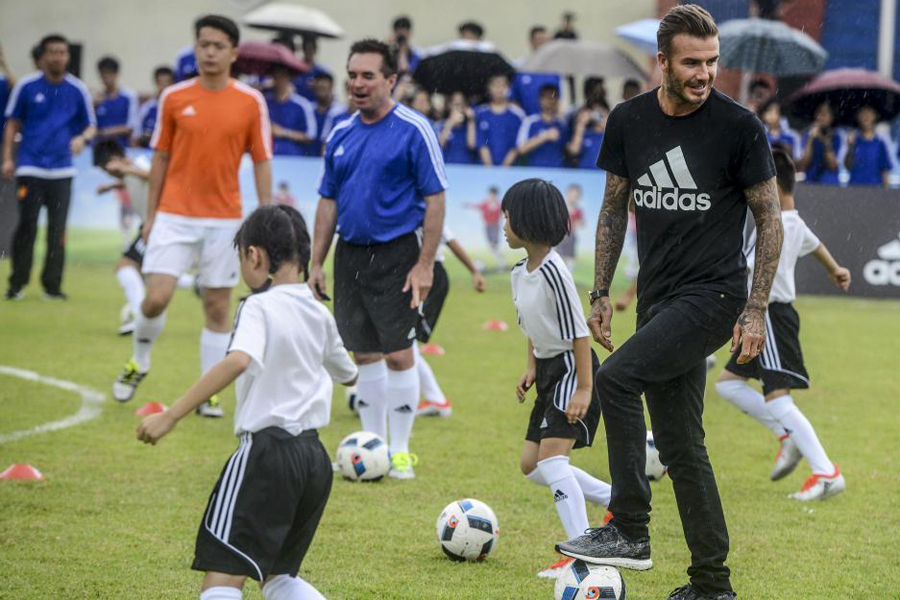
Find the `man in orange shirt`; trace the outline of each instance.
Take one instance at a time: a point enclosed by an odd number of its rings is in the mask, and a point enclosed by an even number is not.
[[[146,294],[135,322],[134,353],[113,386],[113,397],[122,403],[129,400],[149,370],[151,347],[164,328],[165,310],[174,294],[178,277],[196,264],[203,297],[205,323],[200,342],[201,367],[204,373],[225,356],[229,342],[230,291],[238,283],[239,261],[232,242],[243,216],[237,170],[245,151],[253,158],[256,189],[261,206],[272,202],[271,133],[266,104],[260,93],[230,77],[231,64],[236,60],[239,32],[235,23],[226,17],[211,15],[200,18],[195,24],[196,39],[195,52],[200,76],[166,88],[160,97],[157,123],[150,143],[155,151],[150,172],[147,217],[142,230],[147,246],[142,270],[146,277]],[[198,408],[199,414],[221,418],[222,410],[215,398]]]

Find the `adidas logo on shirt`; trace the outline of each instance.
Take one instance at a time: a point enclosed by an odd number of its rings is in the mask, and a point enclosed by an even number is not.
[[[194,116],[197,114],[196,111],[192,105],[188,105],[182,112],[182,115],[187,116]]]
[[[559,489],[557,489],[554,494],[554,501],[558,503],[559,502],[568,499],[568,496]]]
[[[633,191],[633,199],[638,207],[676,211],[707,211],[711,206],[711,196],[706,193],[685,192],[682,190],[696,190],[697,186],[691,174],[680,145],[665,153],[665,158],[651,165],[648,172],[642,175],[638,180],[638,186]]]

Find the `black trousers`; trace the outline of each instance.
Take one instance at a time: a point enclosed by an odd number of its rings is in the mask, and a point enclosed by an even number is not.
[[[65,259],[65,235],[71,190],[72,178],[50,179],[34,177],[18,177],[16,181],[19,212],[19,221],[13,237],[12,252],[12,270],[9,280],[10,289],[19,290],[28,284],[33,261],[33,252],[39,214],[42,206],[47,208],[47,249],[44,266],[41,276],[42,285],[48,293],[55,294],[60,292]]]
[[[656,445],[671,477],[685,537],[693,558],[688,573],[694,586],[704,593],[730,591],[729,570],[724,564],[729,548],[729,538],[713,471],[705,446],[702,419],[706,372],[705,357],[719,348],[728,340],[745,301],[713,292],[682,296],[655,304],[637,316],[637,332],[603,362],[596,376],[606,431],[612,487],[611,510],[616,525],[629,539],[648,536],[651,490],[645,474],[646,434],[641,394],[645,394]]]

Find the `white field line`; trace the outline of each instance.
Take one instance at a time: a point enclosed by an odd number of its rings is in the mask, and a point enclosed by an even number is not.
[[[9,433],[0,433],[0,444],[4,444],[30,436],[68,428],[93,419],[99,416],[102,411],[102,405],[105,400],[105,395],[93,389],[67,381],[44,376],[29,370],[21,369],[0,364],[0,374],[7,375],[34,382],[52,386],[79,394],[82,399],[82,404],[76,413],[60,420],[45,423],[27,430],[16,431]]]

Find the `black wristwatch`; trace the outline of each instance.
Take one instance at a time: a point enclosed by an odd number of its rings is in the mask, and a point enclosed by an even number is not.
[[[589,299],[589,303],[592,305],[595,301],[603,297],[609,297],[609,289],[599,289],[590,291],[588,295]]]

